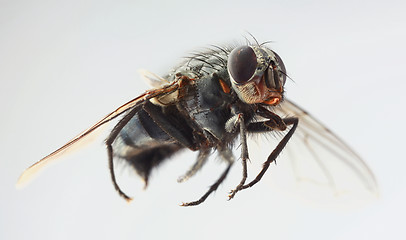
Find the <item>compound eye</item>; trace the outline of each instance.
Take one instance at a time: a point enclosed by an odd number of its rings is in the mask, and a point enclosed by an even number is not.
[[[250,46],[242,46],[232,50],[228,58],[228,64],[227,62],[228,71],[232,78],[236,83],[241,84],[245,83],[252,78],[254,74],[257,67],[257,58],[255,53]]]
[[[280,71],[282,71],[282,85],[283,87],[286,81],[286,69],[284,64],[282,60],[279,55],[275,52],[273,50],[273,52],[275,55],[278,63],[280,67]]]

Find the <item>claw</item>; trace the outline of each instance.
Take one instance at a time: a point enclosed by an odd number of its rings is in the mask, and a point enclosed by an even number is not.
[[[192,202],[182,203],[180,206],[184,207],[193,206],[199,205],[201,203],[198,201],[194,201],[196,202]]]
[[[237,188],[235,190],[231,190],[228,196],[229,199],[227,200],[229,200],[233,199],[235,195],[238,191]]]

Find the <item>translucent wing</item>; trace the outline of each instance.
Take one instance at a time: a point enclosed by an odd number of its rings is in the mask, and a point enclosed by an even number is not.
[[[161,88],[152,90],[145,93],[121,106],[114,111],[103,118],[95,124],[82,132],[64,145],[58,149],[43,158],[25,170],[19,178],[17,182],[17,186],[18,188],[23,186],[36,176],[39,171],[49,164],[53,162],[60,157],[93,138],[101,127],[112,120],[136,107],[140,104],[149,99],[171,93],[177,90],[178,86],[175,81]]]
[[[299,117],[299,125],[291,140],[288,144],[285,152],[289,160],[296,184],[300,191],[307,191],[306,195],[310,194],[314,198],[321,198],[317,191],[321,188],[327,188],[335,197],[348,198],[354,198],[359,200],[378,195],[378,188],[376,180],[372,172],[362,159],[343,141],[317,120],[291,101],[285,100],[281,105],[273,110],[280,116]]]
[[[146,83],[152,87],[157,88],[159,88],[166,84],[170,83],[169,82],[167,79],[163,78],[156,74],[144,69],[139,69],[138,71],[139,73]]]

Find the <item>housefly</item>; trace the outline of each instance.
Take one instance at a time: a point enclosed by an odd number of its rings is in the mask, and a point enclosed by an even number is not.
[[[206,51],[194,54],[163,77],[144,71],[144,77],[154,84],[155,88],[146,92],[118,108],[58,149],[31,166],[20,176],[19,183],[25,182],[35,172],[45,165],[93,134],[95,130],[114,119],[121,118],[105,140],[111,178],[115,189],[121,197],[127,200],[132,198],[122,191],[116,180],[114,169],[114,160],[122,159],[131,166],[147,185],[151,171],[172,155],[183,149],[198,151],[196,163],[178,181],[184,181],[200,170],[214,149],[227,165],[220,176],[203,196],[195,201],[185,203],[181,206],[191,206],[201,204],[223,182],[235,160],[232,151],[233,143],[239,139],[242,170],[242,179],[229,194],[230,200],[239,192],[257,184],[290,140],[297,139],[294,146],[301,144],[308,151],[299,158],[306,163],[307,158],[314,160],[332,187],[341,181],[334,178],[334,169],[329,168],[330,163],[340,163],[366,191],[375,192],[377,188],[375,178],[367,166],[358,155],[333,133],[295,104],[284,97],[284,88],[287,77],[285,66],[279,55],[264,44],[256,42],[232,47],[222,47],[214,46]],[[270,153],[261,170],[253,180],[247,181],[247,162],[249,158],[247,143],[247,135],[262,134],[276,132],[283,136]],[[317,153],[324,152],[323,158]]]

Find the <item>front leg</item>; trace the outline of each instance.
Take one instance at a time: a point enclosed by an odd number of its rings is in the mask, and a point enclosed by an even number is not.
[[[237,127],[239,125],[240,134],[241,148],[241,161],[243,169],[242,179],[241,180],[234,190],[231,190],[229,196],[228,196],[230,201],[238,191],[241,190],[245,183],[247,178],[247,159],[249,159],[247,144],[246,135],[246,128],[244,119],[244,115],[241,113],[237,115],[236,116],[236,120],[232,123],[228,122],[228,124],[233,124],[232,128],[231,126],[226,126],[227,129],[233,129]],[[233,121],[233,118],[229,119]]]
[[[285,147],[288,142],[293,135],[298,125],[299,119],[294,117],[290,118],[287,118],[283,119],[283,124],[284,122],[285,126],[292,125],[288,132],[283,138],[272,152],[268,157],[267,161],[263,162],[263,167],[259,174],[258,174],[256,178],[247,184],[241,187],[241,189],[245,189],[251,187],[261,180],[261,179],[269,167],[270,163],[274,162],[281,152]],[[262,123],[261,122],[262,126],[256,123],[251,126],[248,126],[248,130],[251,132],[262,132],[271,131],[272,129],[270,125],[269,127],[270,122],[264,122],[266,123]]]
[[[283,150],[295,131],[298,124],[298,118],[286,118],[282,119],[276,114],[262,107],[259,107],[257,114],[268,119],[267,121],[263,122],[254,122],[249,124],[242,129],[240,128],[241,139],[244,139],[246,150],[246,141],[245,137],[247,131],[254,133],[267,132],[276,130],[281,131],[285,131],[288,125],[292,125],[288,132],[279,143],[269,156],[267,160],[263,163],[263,167],[261,171],[256,178],[247,184],[245,182],[247,177],[247,173],[246,162],[243,162],[243,178],[239,185],[233,190],[229,196],[229,199],[232,199],[238,191],[251,187],[261,180],[262,177],[265,173],[269,167],[270,163],[274,162],[282,150]],[[244,147],[243,140],[242,142]],[[248,151],[247,154],[248,157]]]

